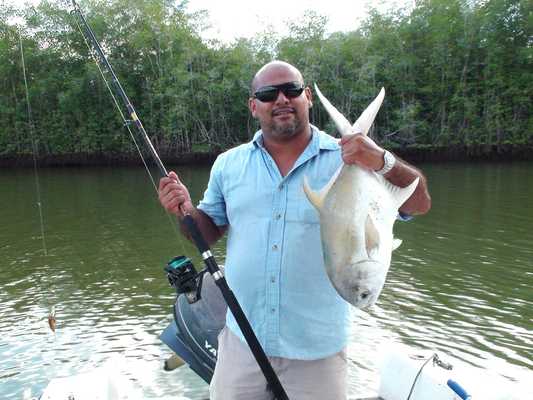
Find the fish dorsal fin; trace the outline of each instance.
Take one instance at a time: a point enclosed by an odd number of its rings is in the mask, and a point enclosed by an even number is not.
[[[418,184],[420,178],[418,177],[410,184],[407,187],[403,188],[394,185],[381,176],[376,174],[377,178],[381,180],[383,184],[390,193],[393,199],[393,202],[398,210],[405,202],[415,191]]]
[[[370,103],[357,120],[353,125],[352,132],[361,132],[365,137],[368,133],[382,104],[385,94],[385,89],[382,87],[377,97]]]
[[[335,124],[341,136],[352,134],[352,128],[351,124],[330,102],[322,93],[319,89],[316,83],[314,86],[317,94],[324,107],[328,113]]]
[[[393,238],[392,247],[392,251],[396,250],[402,243],[402,240],[397,238]]]
[[[342,169],[343,165],[341,165],[333,175],[325,186],[321,189],[317,191],[313,191],[310,186],[308,180],[307,176],[304,175],[303,182],[303,189],[306,196],[313,206],[319,211],[321,210],[323,206],[324,200],[332,186],[334,184]]]
[[[378,249],[379,243],[379,233],[376,227],[375,223],[369,213],[366,218],[365,227],[365,241],[367,253],[370,259],[372,253]]]

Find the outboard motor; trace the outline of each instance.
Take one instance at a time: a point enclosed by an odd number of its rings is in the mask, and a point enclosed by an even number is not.
[[[200,376],[205,382],[210,383],[216,363],[218,344],[217,338],[219,333],[225,325],[225,320],[227,305],[221,293],[210,274],[204,270],[197,273],[191,261],[187,257],[181,256],[171,260],[165,268],[170,284],[177,290],[177,298],[173,308],[174,314],[174,321],[160,334],[160,339],[168,346]]]

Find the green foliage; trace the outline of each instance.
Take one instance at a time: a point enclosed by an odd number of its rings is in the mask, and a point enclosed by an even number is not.
[[[391,146],[415,145],[423,148],[430,145],[533,144],[533,117],[531,111],[533,88],[533,47],[530,0],[419,0],[413,10],[372,11],[358,30],[327,34],[328,19],[312,11],[306,11],[303,18],[288,22],[289,34],[283,38],[268,30],[252,39],[240,39],[231,44],[201,40],[206,12],[188,13],[186,2],[178,3],[168,0],[86,0],[81,3],[87,18],[145,126],[154,144],[163,155],[200,151],[219,151],[250,139],[257,127],[247,109],[250,81],[259,67],[272,59],[283,59],[295,64],[303,73],[308,85],[316,83],[338,108],[353,120],[383,86],[388,94],[373,131],[376,140]],[[21,10],[0,6],[0,155],[29,154],[32,150],[19,39],[23,44],[31,109],[35,128],[33,138],[41,155],[76,153],[130,153],[136,151],[72,15],[65,1],[44,0],[37,6],[28,6]],[[334,134],[334,128],[322,107],[316,104],[311,111],[313,123]]]

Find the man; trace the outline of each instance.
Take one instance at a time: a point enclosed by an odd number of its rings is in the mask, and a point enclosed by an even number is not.
[[[282,384],[291,400],[326,399],[345,399],[347,368],[345,349],[347,344],[349,321],[348,304],[336,293],[327,277],[323,263],[318,215],[302,191],[303,176],[307,175],[312,186],[322,188],[342,162],[381,172],[392,184],[405,187],[417,177],[421,179],[416,190],[400,209],[403,214],[412,215],[428,212],[431,202],[424,177],[418,170],[386,152],[366,136],[356,134],[338,141],[309,124],[309,109],[312,105],[312,92],[304,84],[302,75],[293,65],[280,61],[273,61],[261,68],[253,78],[249,106],[252,116],[258,119],[261,127],[251,142],[232,149],[219,156],[213,166],[207,189],[197,209],[193,206],[187,189],[173,172],[159,182],[159,200],[168,212],[181,216],[183,211],[193,216],[207,240],[212,244],[228,231],[225,272],[228,283],[239,301]],[[217,400],[272,399],[272,394],[267,391],[264,379],[232,315],[228,313],[225,327],[219,336],[218,360],[210,388],[211,398]]]

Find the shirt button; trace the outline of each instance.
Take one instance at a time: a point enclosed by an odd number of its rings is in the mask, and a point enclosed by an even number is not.
[[[278,220],[281,218],[281,214],[276,214],[275,219]]]
[[[275,283],[276,281],[276,279],[273,275],[270,280],[271,280],[272,283]]]
[[[275,308],[271,308],[271,312],[274,313],[276,312],[276,309]]]
[[[278,247],[275,243],[272,247],[272,248],[275,252],[278,248]]]
[[[282,185],[281,186],[280,184],[279,189],[281,192],[284,188],[284,186]]]

